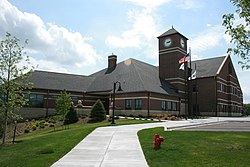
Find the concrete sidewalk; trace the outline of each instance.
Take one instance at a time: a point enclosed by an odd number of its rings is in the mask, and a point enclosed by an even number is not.
[[[140,144],[137,135],[137,131],[144,129],[158,127],[164,127],[165,130],[173,128],[173,129],[178,128],[190,126],[200,126],[208,124],[217,123],[224,121],[250,121],[250,117],[244,118],[217,118],[214,117],[206,119],[198,119],[178,121],[168,121],[155,123],[128,125],[119,126],[105,127],[98,128],[91,133],[62,158],[52,165],[52,167],[117,167],[146,167],[148,166],[146,161]],[[152,144],[153,142],[153,135],[152,137]]]

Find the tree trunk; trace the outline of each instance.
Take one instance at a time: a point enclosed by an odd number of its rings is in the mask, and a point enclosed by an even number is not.
[[[5,143],[6,136],[7,130],[7,111],[5,111],[5,113],[4,118],[5,116],[4,121],[3,133],[2,140],[2,145],[6,144]],[[7,109],[6,108],[6,110],[7,110]]]

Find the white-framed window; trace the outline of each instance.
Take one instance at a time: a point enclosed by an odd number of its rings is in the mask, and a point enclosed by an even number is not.
[[[172,103],[173,102],[169,101],[167,103],[167,109],[168,111],[172,110]]]
[[[137,110],[141,110],[142,108],[142,99],[135,99],[135,109]]]
[[[162,110],[164,110],[165,112],[166,108],[166,101],[162,101]]]
[[[172,110],[175,111],[177,111],[177,102],[173,102],[172,106]]]
[[[132,100],[130,99],[125,99],[125,109],[131,110],[132,108]]]

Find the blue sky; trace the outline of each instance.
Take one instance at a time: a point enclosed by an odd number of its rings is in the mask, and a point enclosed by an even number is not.
[[[114,52],[118,57],[118,63],[131,57],[153,65],[158,65],[158,41],[156,37],[173,27],[189,39],[188,44],[192,49],[192,59],[194,60],[219,56],[226,55],[227,48],[231,46],[230,42],[230,37],[224,34],[225,29],[222,25],[222,15],[226,13],[232,13],[236,10],[229,0],[211,0],[207,1],[199,0],[93,0],[89,1],[81,0],[45,0],[41,1],[31,0],[0,0],[0,38],[3,38],[6,31],[7,31],[24,41],[24,39],[29,39],[29,44],[25,47],[27,52],[31,57],[32,64],[38,65],[37,69],[58,72],[62,72],[87,75],[107,67],[107,57]],[[250,103],[250,89],[247,84],[249,80],[249,71],[242,71],[238,63],[238,57],[231,55],[243,90],[245,103]]]

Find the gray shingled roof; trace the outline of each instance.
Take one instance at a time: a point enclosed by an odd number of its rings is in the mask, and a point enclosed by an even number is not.
[[[223,62],[226,57],[227,56],[221,56],[223,57],[219,57],[206,59],[194,61],[192,61],[192,71],[194,71],[195,65],[196,63],[196,77],[199,78],[215,76],[216,74]]]
[[[129,59],[117,64],[117,65],[115,69],[111,73],[107,73],[107,69],[102,70],[90,76],[95,77],[95,79],[88,89],[88,91],[89,91],[112,90],[114,82],[119,81],[123,84],[122,85],[123,92],[133,92],[146,91],[153,92],[170,95],[174,96],[178,96],[178,94],[174,91],[174,87],[167,82],[165,81],[160,80],[158,70],[158,68],[154,66],[145,63],[134,59]]]
[[[178,33],[179,34],[185,38],[187,39],[189,38],[187,38],[176,30],[172,27],[172,28],[160,35],[158,38],[162,37],[167,36]]]
[[[43,89],[58,90],[63,90],[65,89],[69,91],[85,92],[91,83],[94,79],[93,77],[89,77],[81,75],[66,74],[60,73],[51,72],[41,71],[37,71],[37,70],[33,72],[31,77],[27,80],[35,85],[32,86],[35,88]]]
[[[146,91],[159,93],[174,96],[179,96],[175,91],[173,86],[166,81],[162,81],[159,77],[158,68],[154,66],[150,65],[134,59],[129,59],[119,63],[113,71],[109,71],[107,68],[100,71],[89,76],[76,75],[59,73],[40,71],[34,71],[32,75],[29,79],[30,82],[34,83],[34,88],[46,89],[61,90],[65,89],[69,91],[86,92],[111,92],[113,88],[113,83],[119,80],[122,84],[123,93],[128,92],[135,92]]]
[[[158,67],[149,64],[133,59],[129,59],[122,62],[118,63],[115,69],[110,71],[106,68],[89,76],[78,75],[58,73],[41,71],[34,71],[32,75],[28,81],[34,83],[34,88],[46,89],[55,90],[61,90],[65,89],[69,91],[84,92],[98,92],[102,91],[111,92],[113,88],[113,83],[117,81],[121,82],[122,84],[123,93],[128,92],[135,92],[146,91],[159,93],[174,96],[179,96],[176,92],[174,87],[166,81],[159,79],[159,71]],[[217,72],[222,64],[225,56],[221,57],[213,58],[208,59],[193,61],[192,64],[193,72],[196,63],[196,68],[197,72],[196,77],[198,78],[215,76]]]

